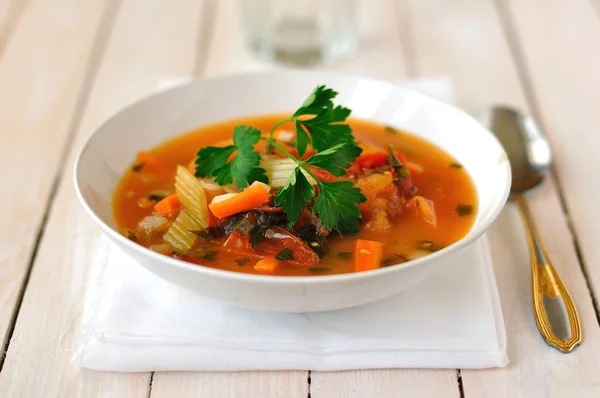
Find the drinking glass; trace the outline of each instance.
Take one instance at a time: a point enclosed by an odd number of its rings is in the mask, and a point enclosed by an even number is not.
[[[352,55],[356,51],[357,39],[356,6],[355,0],[238,0],[240,21],[246,44],[252,52],[262,59],[297,66],[308,66],[319,63],[330,63]]]

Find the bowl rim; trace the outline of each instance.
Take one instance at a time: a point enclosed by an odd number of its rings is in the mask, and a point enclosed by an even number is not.
[[[99,132],[121,114],[142,105],[147,101],[170,92],[203,82],[216,82],[233,79],[249,79],[258,77],[287,76],[291,78],[298,75],[311,76],[321,76],[325,79],[330,78],[346,78],[367,83],[384,84],[446,107],[477,124],[498,146],[503,154],[507,156],[503,146],[494,134],[463,109],[420,92],[411,88],[403,87],[401,82],[397,83],[388,80],[350,73],[312,70],[287,69],[283,70],[264,70],[229,74],[210,77],[190,77],[190,81],[157,91],[131,102],[104,120],[84,142],[76,157],[73,169],[73,179],[77,197],[88,214],[101,229],[113,240],[113,244],[119,243],[148,261],[155,261],[187,271],[202,273],[214,277],[254,283],[297,285],[310,285],[352,281],[376,278],[411,267],[432,262],[458,252],[474,243],[479,237],[485,233],[501,212],[509,197],[512,176],[509,161],[503,162],[500,166],[504,168],[507,182],[504,187],[501,198],[479,225],[474,225],[464,237],[440,250],[413,260],[365,272],[356,272],[341,274],[302,276],[288,276],[253,274],[237,272],[190,263],[155,252],[128,239],[102,220],[91,207],[85,198],[79,182],[81,162]]]

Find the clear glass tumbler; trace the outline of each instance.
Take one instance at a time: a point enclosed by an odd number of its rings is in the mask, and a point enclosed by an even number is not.
[[[357,39],[356,4],[354,0],[238,0],[241,26],[248,46],[259,58],[294,66],[309,66],[320,63],[330,63],[352,55],[356,51]]]

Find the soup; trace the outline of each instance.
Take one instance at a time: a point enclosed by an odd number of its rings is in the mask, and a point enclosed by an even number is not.
[[[466,170],[448,154],[425,140],[391,127],[349,117],[342,107],[333,107],[330,99],[319,103],[318,88],[303,106],[306,112],[295,115],[266,115],[223,122],[189,132],[139,154],[121,180],[114,194],[113,207],[116,226],[124,236],[154,251],[198,265],[245,273],[291,276],[321,275],[360,272],[396,265],[434,252],[461,239],[470,230],[477,212],[477,194]]]

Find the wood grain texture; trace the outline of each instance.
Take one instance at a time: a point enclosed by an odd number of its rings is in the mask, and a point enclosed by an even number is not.
[[[600,297],[600,247],[596,241],[600,233],[600,185],[599,181],[600,159],[598,152],[600,145],[600,114],[598,110],[600,99],[600,18],[589,1],[553,1],[553,7],[547,7],[545,2],[537,0],[528,2],[512,1],[501,2],[501,8],[505,9],[511,21],[518,55],[523,62],[523,73],[530,82],[531,95],[537,105],[537,114],[551,142],[555,158],[555,168],[561,184],[571,221],[575,229],[588,275],[596,297]]]
[[[490,239],[508,337],[508,353],[511,363],[507,368],[479,371],[462,370],[462,378],[465,396],[507,397],[594,396],[599,393],[600,370],[596,359],[600,353],[600,333],[584,277],[580,269],[568,228],[566,219],[562,213],[555,187],[552,181],[548,181],[541,189],[530,194],[532,211],[555,266],[572,293],[580,311],[585,337],[584,345],[569,355],[561,354],[545,345],[537,331],[531,308],[529,258],[523,223],[513,204],[508,205],[490,231]],[[413,34],[416,57],[415,70],[422,75],[448,74],[456,84],[456,95],[459,105],[477,113],[493,103],[508,103],[526,111],[530,109],[497,14],[492,2],[465,0],[449,3],[430,1],[413,1],[407,9],[414,28]]]
[[[456,371],[448,370],[415,370],[407,369],[393,370],[379,369],[377,370],[363,370],[327,373],[319,372],[315,377],[311,377],[311,397],[336,398],[415,398],[420,397],[451,398],[459,398],[460,394],[457,383]]]
[[[201,2],[182,0],[166,2],[159,0],[125,0],[120,9],[86,107],[76,133],[74,145],[69,154],[58,191],[38,253],[0,378],[0,397],[122,397],[148,397],[149,374],[119,374],[82,371],[70,362],[76,341],[89,265],[93,259],[100,231],[86,214],[76,198],[72,181],[72,169],[75,156],[84,141],[104,120],[127,104],[155,90],[158,80],[165,76],[189,74],[194,64]],[[59,18],[70,18],[71,10],[62,10]],[[52,83],[57,76],[42,76],[44,82]],[[37,177],[42,170],[27,173]],[[44,14],[52,15],[52,8]],[[37,131],[47,127],[39,125]],[[45,137],[37,132],[35,137]]]
[[[250,371],[246,372],[167,372],[154,373],[151,398],[169,398],[173,397],[184,398],[206,397],[215,398],[238,397],[243,398],[247,397],[300,398],[306,398],[308,394],[307,372],[297,371],[265,371],[259,372]]]
[[[0,208],[7,209],[0,220],[0,342],[5,342],[15,305],[19,299],[20,293],[38,231],[48,200],[76,110],[79,94],[83,86],[96,35],[108,1],[102,0],[86,6],[75,0],[32,0],[14,31],[0,61],[0,133],[2,137],[0,148],[0,169],[13,171],[2,173],[2,182],[16,194],[0,195]],[[54,12],[58,17],[48,19]]]

